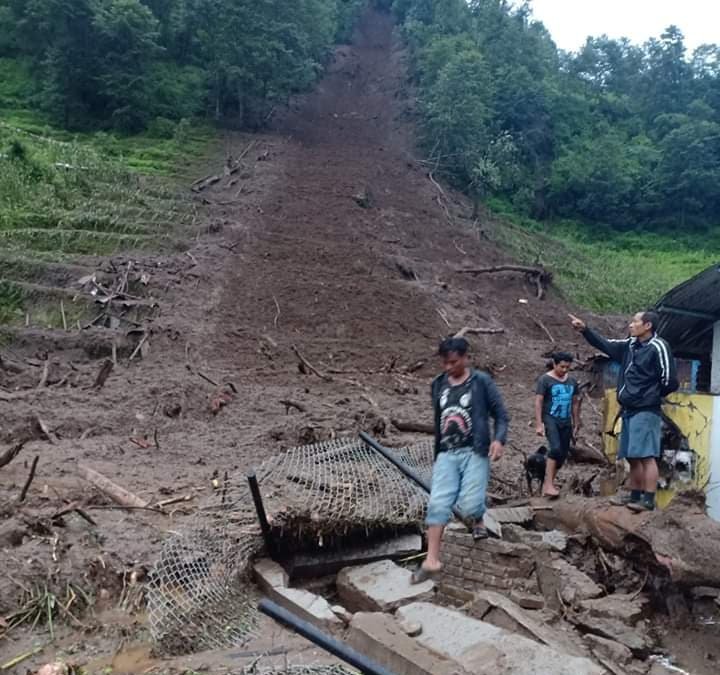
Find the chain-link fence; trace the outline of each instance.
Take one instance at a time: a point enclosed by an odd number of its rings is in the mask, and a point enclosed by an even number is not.
[[[177,653],[245,644],[255,636],[259,618],[254,608],[258,599],[248,577],[251,561],[263,550],[263,540],[245,473],[222,478],[214,494],[200,508],[193,525],[186,531],[170,538],[164,545],[159,563],[154,571],[148,597],[150,627],[154,637],[166,651]],[[362,442],[348,439],[294,448],[265,461],[256,471],[262,497],[275,540],[283,552],[331,549],[356,539],[360,541],[412,527],[422,521],[428,496],[403,475],[401,471]],[[426,479],[430,479],[432,464],[432,443],[427,442],[396,450],[397,456]]]

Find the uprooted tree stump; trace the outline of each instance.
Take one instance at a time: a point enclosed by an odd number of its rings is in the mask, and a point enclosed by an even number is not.
[[[606,499],[569,498],[550,503],[543,501],[543,508],[535,513],[537,523],[549,529],[557,528],[570,533],[588,533],[604,549],[641,564],[645,564],[666,572],[674,582],[682,586],[703,586],[720,587],[720,524],[707,516],[702,505],[687,496],[678,495],[665,510],[643,513],[635,513],[623,506],[611,506]]]
[[[537,267],[521,265],[505,264],[488,267],[468,268],[456,269],[457,273],[478,275],[507,272],[518,272],[524,274],[527,281],[535,286],[538,299],[543,299],[547,288],[549,287],[553,279],[553,273],[542,267]]]

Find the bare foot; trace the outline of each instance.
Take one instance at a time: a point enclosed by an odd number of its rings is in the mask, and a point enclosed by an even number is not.
[[[542,492],[542,496],[554,498],[559,496],[560,492],[554,485],[548,486],[543,485]]]

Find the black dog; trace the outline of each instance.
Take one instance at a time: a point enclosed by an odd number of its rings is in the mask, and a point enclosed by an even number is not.
[[[545,479],[546,467],[546,456],[548,451],[545,446],[541,446],[538,450],[525,459],[524,464],[525,474],[530,495],[533,495],[532,484],[532,480],[539,480],[541,487]]]

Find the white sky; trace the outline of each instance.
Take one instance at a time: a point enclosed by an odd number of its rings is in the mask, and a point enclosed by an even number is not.
[[[612,38],[627,37],[634,43],[641,44],[651,37],[658,37],[668,25],[676,24],[683,32],[688,53],[702,43],[720,43],[720,0],[531,0],[534,16],[546,26],[558,47],[567,51],[575,51],[581,47],[588,35],[597,36],[605,34]]]

